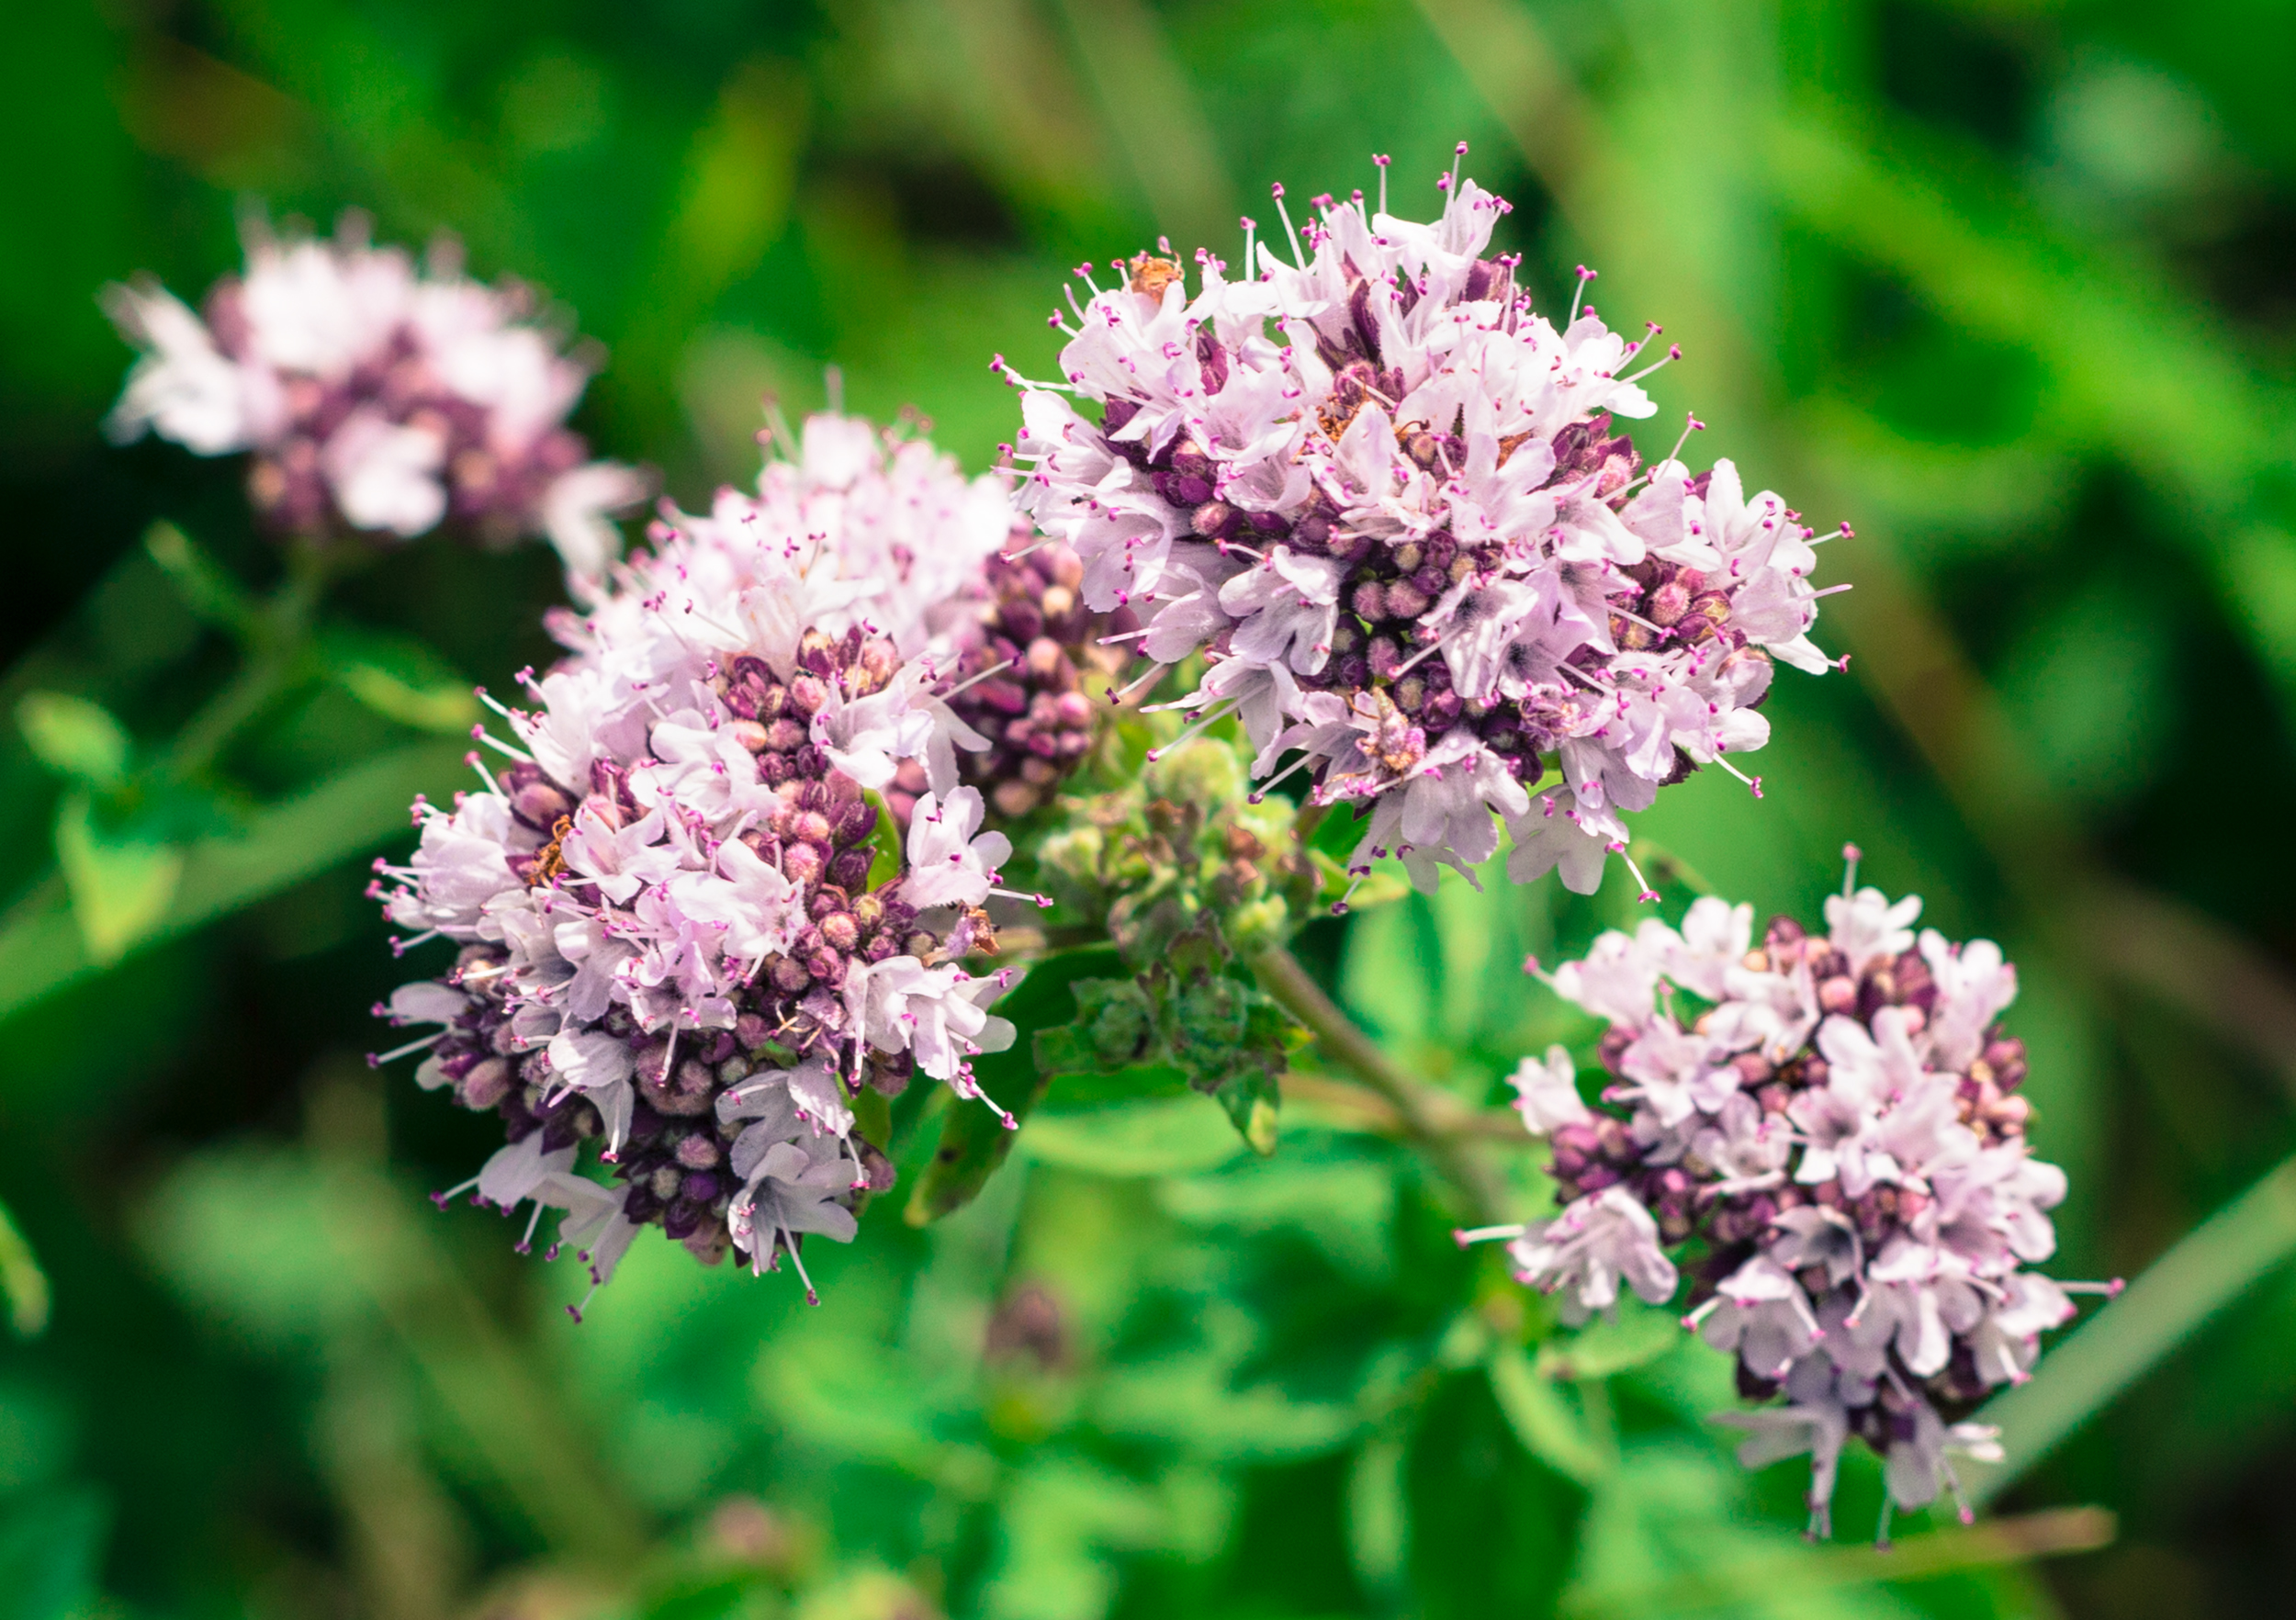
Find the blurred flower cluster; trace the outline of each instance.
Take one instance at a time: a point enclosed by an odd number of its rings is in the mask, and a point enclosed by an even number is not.
[[[347,214],[332,240],[278,236],[251,227],[245,271],[213,287],[197,313],[150,278],[107,289],[107,307],[123,333],[145,351],[107,424],[121,442],[152,431],[202,456],[250,453],[249,499],[266,525],[281,534],[404,541],[444,525],[490,548],[546,534],[575,574],[595,574],[620,546],[608,517],[640,500],[645,484],[628,467],[590,459],[582,439],[564,426],[594,366],[535,321],[535,297],[521,286],[491,287],[467,278],[452,243],[437,247],[425,272],[403,250],[371,246],[363,217]]]

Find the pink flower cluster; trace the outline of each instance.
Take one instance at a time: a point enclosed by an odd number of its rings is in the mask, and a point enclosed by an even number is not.
[[[1626,834],[1620,814],[1648,807],[1660,785],[1767,740],[1761,703],[1778,658],[1816,673],[1828,666],[1806,636],[1816,613],[1811,535],[1774,493],[1748,496],[1731,463],[1695,476],[1673,456],[1646,467],[1609,422],[1655,409],[1626,366],[1643,350],[1577,308],[1559,329],[1516,290],[1512,259],[1483,257],[1505,203],[1453,174],[1442,218],[1427,225],[1322,197],[1300,242],[1285,217],[1289,260],[1263,242],[1242,281],[1200,250],[1194,297],[1177,263],[1143,254],[1124,283],[1075,307],[1058,385],[1025,382],[1022,507],[1084,561],[1083,601],[1097,611],[1128,606],[1141,617],[1140,649],[1157,669],[1201,654],[1203,678],[1181,703],[1204,721],[1239,715],[1268,782],[1305,770],[1315,803],[1353,803],[1369,820],[1351,866],[1395,854],[1425,888],[1444,863],[1467,870],[1496,853],[1500,820],[1516,842],[1510,873],[1527,882],[1559,865],[1568,884],[1589,891]],[[1099,403],[1096,422],[1069,396]]]
[[[1784,1403],[1721,1419],[1751,1431],[1740,1455],[1750,1467],[1803,1451],[1813,1455],[1813,1529],[1825,1529],[1841,1446],[1856,1434],[1885,1458],[1890,1499],[1908,1509],[1955,1485],[1949,1453],[1998,1456],[1991,1430],[1956,1421],[1995,1387],[2026,1378],[2043,1334],[2074,1314],[2066,1286],[2025,1268],[2054,1252],[2050,1209],[2065,1195],[2063,1172],[2032,1157],[2025,1137],[2024,1050],[1995,1022],[2017,992],[2015,972],[1990,940],[1952,945],[1934,930],[1913,931],[1920,903],[1843,886],[1818,937],[1781,917],[1755,942],[1752,908],[1705,897],[1692,906],[1680,932],[1652,918],[1632,936],[1612,931],[1548,980],[1556,992],[1611,1023],[1601,1047],[1614,1111],[1586,1107],[1563,1048],[1525,1062],[1514,1079],[1525,1124],[1551,1140],[1561,1214],[1538,1223],[1463,1235],[1505,1237],[1523,1281],[1561,1295],[1567,1318],[1614,1306],[1622,1282],[1654,1305],[1672,1299],[1680,1279],[1668,1251],[1695,1242],[1688,1324],[1736,1360],[1742,1391]]]
[[[252,235],[244,274],[217,283],[199,315],[151,279],[108,289],[106,306],[124,334],[144,350],[107,424],[123,443],[151,430],[202,456],[251,452],[250,492],[259,514],[277,532],[406,540],[445,524],[490,547],[546,534],[576,574],[596,574],[621,546],[608,515],[635,504],[645,489],[632,468],[590,459],[583,441],[563,425],[588,382],[591,363],[564,354],[559,337],[533,321],[533,298],[521,287],[492,287],[466,277],[451,247],[434,251],[426,274],[402,250],[369,246],[363,219],[348,215],[332,241]]]
[[[504,1119],[511,1141],[474,1184],[487,1201],[568,1209],[561,1229],[603,1281],[639,1227],[656,1222],[706,1260],[733,1248],[762,1270],[812,1230],[843,1242],[854,1233],[853,1194],[890,1184],[891,1166],[857,1129],[853,1104],[865,1087],[897,1094],[917,1071],[976,1097],[969,1058],[1010,1043],[1012,1026],[986,1012],[1007,980],[967,972],[966,956],[994,944],[983,909],[1010,844],[982,827],[983,794],[958,780],[957,750],[982,743],[948,704],[941,670],[962,644],[962,603],[1011,522],[999,482],[965,482],[926,445],[886,444],[864,425],[832,417],[808,422],[800,461],[769,467],[760,500],[723,496],[710,520],[681,520],[595,589],[588,614],[558,624],[578,656],[529,687],[531,711],[503,710],[516,741],[493,745],[510,763],[449,812],[420,804],[421,847],[382,895],[396,924],[461,946],[452,972],[403,988],[385,1010],[395,1021],[442,1026],[404,1051],[427,1050],[419,1078]],[[875,799],[908,766],[922,773],[923,793],[896,841]],[[580,1143],[598,1140],[616,1178],[604,1186],[575,1171]]]

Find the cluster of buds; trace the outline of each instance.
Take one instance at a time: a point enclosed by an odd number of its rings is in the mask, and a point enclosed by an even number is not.
[[[1525,1124],[1551,1139],[1559,1216],[1461,1236],[1506,1238],[1523,1281],[1560,1295],[1569,1319],[1614,1305],[1622,1281],[1653,1304],[1672,1299],[1681,1279],[1670,1252],[1691,1244],[1689,1317],[1707,1343],[1734,1356],[1742,1393],[1782,1404],[1722,1419],[1752,1431],[1740,1455],[1751,1466],[1803,1451],[1813,1456],[1813,1533],[1825,1530],[1840,1446],[1854,1434],[1885,1458],[1890,1502],[1911,1509],[1957,1487],[1949,1454],[1998,1456],[1991,1431],[1961,1421],[1993,1388],[2027,1378],[2043,1333],[2071,1318],[2070,1286],[2025,1269],[2054,1253],[2050,1210],[2065,1192],[2063,1172],[2030,1156],[2023,1047],[1995,1022],[2016,994],[2015,972],[1990,940],[1953,945],[1934,930],[1913,931],[1920,903],[1853,888],[1854,866],[1819,936],[1782,917],[1755,942],[1752,907],[1699,899],[1678,932],[1657,919],[1599,938],[1585,959],[1555,969],[1549,985],[1611,1025],[1600,1045],[1609,1109],[1588,1108],[1563,1048],[1525,1062],[1514,1079]]]
[[[451,242],[435,247],[424,272],[402,250],[370,246],[362,218],[347,214],[332,241],[251,235],[244,274],[221,279],[205,298],[204,318],[149,278],[107,290],[107,308],[124,334],[144,351],[107,425],[121,442],[152,431],[202,456],[250,452],[249,490],[256,512],[274,532],[318,539],[406,540],[442,526],[490,549],[546,534],[574,574],[595,575],[621,546],[608,515],[635,504],[645,489],[630,467],[590,460],[584,441],[564,425],[595,366],[535,321],[535,298],[523,286],[490,287],[466,277]]]
[[[1761,703],[1778,658],[1814,672],[1828,667],[1806,636],[1816,613],[1811,534],[1774,493],[1748,497],[1729,462],[1695,476],[1673,456],[1647,467],[1610,422],[1655,409],[1625,366],[1643,351],[1576,306],[1559,328],[1532,310],[1507,258],[1482,258],[1505,204],[1454,173],[1442,218],[1426,225],[1322,197],[1301,242],[1284,214],[1289,263],[1263,243],[1241,281],[1199,250],[1198,293],[1169,257],[1143,254],[1120,267],[1127,279],[1075,308],[1058,385],[1024,380],[1023,508],[1082,559],[1085,604],[1137,613],[1149,674],[1200,653],[1205,672],[1179,703],[1204,723],[1238,714],[1256,748],[1255,774],[1271,781],[1306,771],[1315,804],[1352,804],[1368,821],[1350,867],[1399,856],[1421,888],[1495,854],[1503,820],[1516,841],[1510,872],[1525,882],[1560,865],[1569,885],[1589,891],[1626,834],[1619,814],[1647,808],[1660,785],[1767,741]],[[1098,422],[1080,414],[1068,397],[1098,402]]]
[[[1108,684],[1127,659],[1112,647],[1137,626],[1128,609],[1095,613],[1081,602],[1082,564],[1071,549],[1053,541],[1031,546],[1026,527],[1016,530],[1007,549],[988,558],[974,594],[975,622],[957,669],[961,686],[951,705],[985,744],[960,760],[963,780],[981,788],[998,815],[1016,819],[1041,807],[1091,750],[1099,709],[1086,688],[1088,675]],[[925,785],[921,771],[912,765],[888,798],[903,818]]]
[[[516,740],[486,739],[512,763],[448,812],[418,803],[419,850],[376,888],[394,923],[461,947],[449,973],[403,987],[381,1011],[396,1022],[440,1026],[390,1057],[424,1051],[419,1079],[502,1119],[510,1140],[471,1186],[505,1209],[525,1201],[568,1210],[558,1239],[577,1244],[601,1284],[640,1228],[657,1223],[707,1262],[732,1249],[760,1271],[798,1254],[800,1233],[850,1239],[858,1195],[891,1183],[883,1146],[860,1133],[854,1107],[865,1090],[895,1095],[918,1073],[977,1098],[970,1056],[1010,1043],[1012,1026],[986,1012],[1007,975],[969,973],[966,958],[994,949],[984,909],[1009,843],[980,829],[985,802],[955,779],[953,744],[966,733],[932,690],[930,669],[848,613],[852,595],[828,569],[808,576],[769,546],[708,618],[676,596],[609,591],[585,624],[586,656],[528,685],[535,708],[501,710]],[[926,770],[929,786],[898,839],[872,798],[909,761]],[[576,1169],[583,1143],[595,1142],[613,1178],[602,1185]],[[633,586],[660,579],[664,557],[631,567]]]

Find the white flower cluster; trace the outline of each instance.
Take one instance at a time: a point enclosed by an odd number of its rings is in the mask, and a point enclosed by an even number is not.
[[[1990,940],[1952,945],[1934,930],[1913,932],[1920,901],[1846,887],[1825,906],[1829,932],[1818,938],[1781,917],[1756,946],[1751,906],[1699,899],[1678,931],[1655,919],[1598,939],[1586,958],[1554,970],[1555,991],[1611,1023],[1601,1054],[1615,1081],[1603,1095],[1625,1115],[1587,1108],[1563,1048],[1525,1062],[1514,1079],[1525,1124],[1552,1141],[1562,1213],[1546,1221],[1473,1235],[1507,1236],[1523,1281],[1560,1294],[1571,1318],[1614,1305],[1622,1280],[1654,1305],[1672,1299],[1679,1278],[1667,1249],[1701,1238],[1688,1323],[1738,1361],[1740,1389],[1784,1404],[1722,1419],[1752,1431],[1740,1455],[1750,1467],[1802,1451],[1814,1456],[1813,1522],[1824,1528],[1841,1446],[1854,1434],[1885,1458],[1889,1495],[1902,1508],[1925,1504],[1953,1481],[1949,1451],[1987,1455],[1991,1432],[1943,1417],[2029,1374],[2043,1333],[2073,1315],[2067,1288],[2025,1268],[2054,1252],[2050,1209],[2065,1195],[2063,1172],[2032,1157],[2025,1137],[2024,1049],[1994,1023],[2016,994],[2015,972]]]
[[[144,350],[107,426],[123,443],[152,430],[202,456],[253,452],[250,489],[257,511],[280,532],[412,538],[446,523],[490,546],[546,534],[575,574],[596,574],[621,546],[608,515],[636,503],[645,488],[632,468],[590,459],[582,440],[564,427],[593,366],[564,353],[558,337],[532,321],[531,298],[521,287],[491,287],[466,277],[450,248],[435,252],[425,275],[402,250],[370,246],[362,219],[349,214],[332,241],[251,236],[244,274],[220,281],[206,299],[205,319],[149,278],[107,290],[107,308],[122,332]]]
[[[1762,746],[1773,656],[1816,673],[1828,666],[1806,635],[1816,614],[1811,535],[1774,493],[1748,498],[1731,463],[1695,477],[1672,456],[1645,468],[1608,420],[1654,410],[1625,365],[1641,350],[1577,309],[1559,329],[1530,309],[1507,260],[1482,258],[1504,202],[1453,174],[1442,218],[1426,225],[1324,197],[1288,263],[1264,243],[1242,281],[1203,252],[1193,298],[1176,263],[1142,254],[1126,282],[1077,309],[1061,360],[1065,384],[1025,383],[1022,506],[1084,560],[1084,600],[1097,610],[1128,604],[1142,619],[1141,651],[1160,669],[1200,652],[1210,668],[1183,703],[1205,722],[1233,713],[1248,730],[1264,779],[1309,771],[1316,803],[1355,803],[1369,818],[1352,867],[1393,853],[1426,888],[1442,863],[1469,869],[1496,852],[1500,819],[1516,841],[1511,874],[1528,881],[1559,865],[1570,887],[1591,891],[1630,813],[1693,768]],[[1067,395],[1100,403],[1096,423]]]
[[[437,1023],[420,1077],[504,1119],[512,1141],[475,1184],[483,1199],[570,1209],[561,1237],[582,1245],[601,1282],[640,1226],[656,1221],[707,1260],[732,1247],[766,1268],[806,1230],[850,1239],[853,1192],[891,1178],[880,1147],[857,1134],[853,1103],[864,1086],[897,1093],[916,1071],[978,1097],[968,1059],[1010,1043],[1012,1026],[986,1012],[1007,978],[969,974],[962,959],[991,940],[981,908],[1010,849],[1001,833],[982,833],[983,796],[957,781],[955,747],[977,742],[937,693],[933,620],[1009,522],[997,483],[966,484],[922,445],[881,456],[875,433],[838,419],[816,419],[796,467],[769,470],[762,501],[721,500],[715,520],[682,527],[600,586],[588,617],[563,625],[580,656],[530,686],[536,708],[504,712],[516,737],[506,768],[449,813],[421,805],[422,845],[384,898],[395,923],[463,945],[453,973],[403,988],[387,1010],[397,1021]],[[912,763],[929,781],[897,847],[870,797]],[[618,1181],[604,1187],[573,1172],[580,1142],[600,1138]]]

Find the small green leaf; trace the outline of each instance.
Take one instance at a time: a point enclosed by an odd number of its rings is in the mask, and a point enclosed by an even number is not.
[[[110,965],[162,925],[176,894],[185,867],[184,851],[168,844],[109,833],[98,828],[87,796],[74,793],[59,809],[55,836],[59,861],[87,955],[98,966]]]
[[[385,717],[415,729],[450,735],[464,732],[478,719],[478,706],[468,692],[459,687],[415,687],[378,666],[355,663],[336,669],[336,681],[362,703]]]
[[[1536,1367],[1539,1375],[1549,1379],[1570,1380],[1605,1378],[1653,1361],[1683,1342],[1677,1318],[1666,1311],[1641,1306],[1638,1300],[1621,1299],[1615,1319],[1597,1317],[1578,1332],[1562,1334],[1537,1346]]]
[[[1591,1487],[1608,1471],[1608,1460],[1553,1382],[1539,1376],[1518,1347],[1504,1344],[1492,1350],[1486,1364],[1493,1395],[1514,1434],[1528,1452],[1572,1480]]]
[[[259,611],[243,586],[174,524],[162,520],[152,524],[144,536],[147,552],[195,615],[244,636],[259,616]]]
[[[863,797],[877,812],[877,818],[867,842],[873,851],[867,883],[872,890],[892,880],[901,872],[905,858],[901,835],[896,819],[880,792],[869,789]]]
[[[130,739],[119,722],[100,705],[84,699],[62,693],[33,692],[17,703],[17,721],[34,755],[52,772],[105,793],[117,789],[125,780],[132,750]]]
[[[1235,1158],[1241,1149],[1237,1135],[1199,1097],[1185,1097],[1137,1102],[1067,1114],[1040,1115],[1030,1122],[1020,1145],[1024,1155],[1035,1161],[1111,1178],[1151,1177],[1206,1171]]]
[[[4,1290],[8,1299],[10,1323],[19,1338],[32,1338],[43,1332],[49,1321],[51,1300],[50,1284],[28,1242],[5,1207],[0,1207],[0,1290]]]
[[[176,902],[149,939],[174,936],[286,889],[334,863],[405,833],[409,801],[419,790],[437,794],[460,766],[460,748],[425,741],[376,757],[251,816],[242,829],[189,842]],[[85,941],[74,894],[57,895],[13,919],[0,933],[0,1018],[5,1018],[104,968]]]
[[[479,716],[479,707],[467,682],[431,649],[411,639],[336,629],[321,637],[321,654],[332,679],[365,706],[388,719],[414,729],[446,735],[465,734]]]

